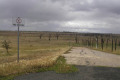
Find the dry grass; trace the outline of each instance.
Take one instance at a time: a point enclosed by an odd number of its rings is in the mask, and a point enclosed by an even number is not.
[[[76,44],[74,35],[60,35],[59,39],[57,40],[55,36],[53,35],[52,34],[51,41],[48,40],[48,36],[46,32],[45,33],[42,38],[41,40],[39,37],[40,33],[36,33],[20,34],[20,63],[18,64],[16,60],[17,60],[17,36],[15,32],[7,32],[7,33],[2,32],[0,33],[1,37],[0,35],[0,76],[6,76],[12,74],[17,74],[33,72],[38,68],[44,67],[48,67],[54,64],[56,60],[59,56],[65,52],[70,49],[70,46],[81,46],[86,47],[88,46],[84,44],[86,44],[85,41],[86,40],[91,37],[87,36],[89,37],[81,36],[79,36],[78,41],[79,39],[79,43]],[[9,50],[10,54],[6,54],[6,51],[1,46],[2,45],[1,42],[5,40],[7,40],[11,41],[11,45],[10,43],[11,49]],[[111,52],[111,48],[110,43],[112,42],[109,42],[109,44],[108,48],[104,48],[104,51]],[[120,50],[118,47],[116,52],[115,50],[113,53],[116,54],[120,54]],[[94,46],[89,48],[95,49],[95,43],[94,41]],[[99,46],[98,50],[102,50],[101,49],[100,44]],[[66,65],[64,69],[69,69],[69,66],[66,68]],[[63,66],[59,69],[62,69],[64,66]],[[99,45],[100,43],[100,41],[99,39]],[[66,70],[61,70],[64,71]]]
[[[20,60],[20,63],[15,62],[17,61],[6,63],[0,64],[0,74],[1,76],[5,76],[13,74],[26,73],[30,72],[34,72],[35,70],[35,69],[43,67],[48,67],[53,65],[59,56],[65,52],[68,48],[64,48],[66,49],[62,49],[61,51],[51,55],[42,57],[40,58],[28,60]]]
[[[107,52],[113,54],[115,54],[120,55],[120,47],[118,46],[117,45],[117,50],[115,51],[114,47],[112,52],[112,46],[110,45],[106,48],[105,44],[103,49],[103,51],[100,45],[97,49],[96,48],[95,46],[91,47],[87,47],[95,50],[96,50]]]
[[[44,57],[39,59],[29,60],[21,60],[20,63],[13,62],[9,63],[1,64],[0,67],[0,75],[3,76],[9,75],[12,74],[24,73],[31,72],[38,67],[40,68],[43,67],[53,65],[55,61],[57,58],[57,56],[51,57],[52,56],[48,57]]]
[[[50,42],[49,40],[45,38],[39,39],[39,35],[38,37],[27,37],[21,36],[20,39],[20,61],[18,64],[16,60],[17,60],[17,36],[0,36],[0,44],[1,45],[1,43],[3,40],[7,40],[11,41],[11,42],[10,46],[13,47],[9,50],[10,54],[6,54],[6,53],[5,49],[4,49],[0,46],[0,76],[5,76],[24,73],[34,72],[39,68],[52,66],[56,61],[59,56],[64,53],[70,48],[66,42],[68,41],[62,40],[56,40],[54,37]]]

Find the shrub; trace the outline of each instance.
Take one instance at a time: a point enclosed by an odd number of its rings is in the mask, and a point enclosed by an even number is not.
[[[9,53],[9,51],[7,51],[11,48],[10,45],[11,42],[6,40],[5,39],[2,43],[2,47],[6,49],[7,53]]]

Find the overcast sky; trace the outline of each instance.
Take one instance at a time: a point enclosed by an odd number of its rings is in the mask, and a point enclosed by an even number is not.
[[[14,20],[14,18],[18,17],[18,16],[23,18],[24,20],[25,26],[20,28],[20,30],[35,31],[70,31],[75,32],[73,31],[80,32],[86,32],[105,33],[120,33],[120,0],[0,0],[0,30],[17,30],[17,27],[14,27],[12,24],[12,20]]]

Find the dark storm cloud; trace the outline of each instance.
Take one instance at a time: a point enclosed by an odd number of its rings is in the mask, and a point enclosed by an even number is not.
[[[118,0],[0,0],[0,30],[16,30],[16,28],[14,27],[12,27],[12,21],[11,23],[12,17],[16,17],[19,16],[24,18],[25,20],[26,27],[21,28],[21,30],[33,30],[42,31],[40,30],[48,31],[46,30],[55,31],[72,31],[91,32],[95,32],[114,33],[120,33],[119,31],[120,27],[119,28],[120,22],[120,9],[119,11],[120,5],[120,1]]]

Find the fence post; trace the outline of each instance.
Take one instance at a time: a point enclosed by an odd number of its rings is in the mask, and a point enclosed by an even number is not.
[[[106,48],[108,48],[108,43],[109,39],[107,37],[106,44]]]
[[[96,35],[96,50],[98,47],[98,37]]]
[[[112,39],[112,53],[113,51],[113,37]]]
[[[102,51],[104,46],[104,41],[102,37],[101,39],[101,43]]]
[[[117,37],[115,40],[115,52],[117,48]]]
[[[75,42],[78,43],[77,34],[75,34]]]

